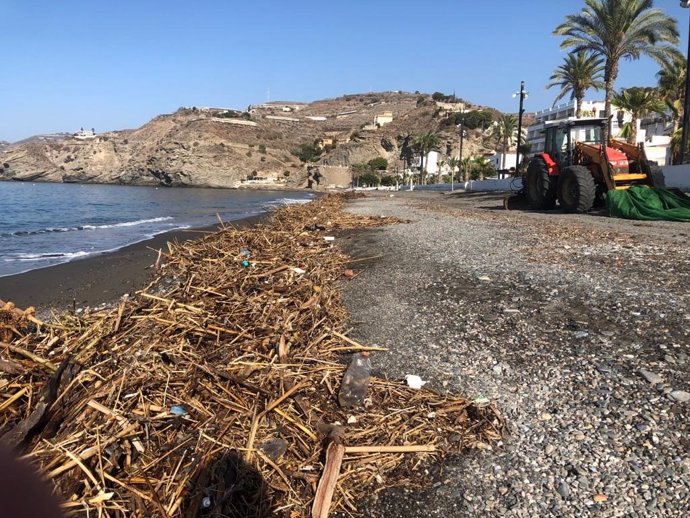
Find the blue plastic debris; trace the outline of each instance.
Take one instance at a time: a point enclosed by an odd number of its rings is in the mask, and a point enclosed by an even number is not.
[[[183,416],[188,414],[188,412],[187,408],[183,405],[172,405],[170,408],[170,412],[174,415]]]

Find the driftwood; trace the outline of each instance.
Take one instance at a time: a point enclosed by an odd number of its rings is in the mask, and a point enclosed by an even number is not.
[[[501,438],[505,424],[491,405],[477,405],[462,397],[412,390],[400,382],[372,378],[364,407],[344,411],[337,405],[337,394],[350,352],[370,350],[375,365],[379,348],[353,341],[344,330],[346,319],[339,292],[348,258],[338,250],[339,230],[393,223],[388,218],[365,218],[342,211],[343,198],[331,195],[307,204],[278,209],[268,222],[251,229],[226,228],[197,241],[173,244],[160,257],[156,280],[135,295],[101,312],[62,316],[51,323],[38,322],[32,313],[5,309],[0,321],[7,334],[0,347],[0,433],[6,442],[17,447],[46,475],[72,515],[130,517],[224,516],[301,518],[309,515],[325,460],[317,423],[345,423],[348,447],[333,446],[328,456],[328,488],[335,488],[330,506],[322,498],[321,513],[341,511],[357,516],[357,501],[390,485],[413,485],[425,481],[416,471],[420,463],[488,444]],[[284,443],[288,446],[274,457],[268,455],[268,444]],[[342,456],[342,473],[336,478],[335,461]],[[324,241],[324,234],[335,237],[335,241]]]
[[[329,514],[332,501],[336,488],[345,451],[345,447],[343,443],[343,429],[338,426],[334,426],[327,438],[324,468],[316,491],[312,508],[312,518],[327,518]]]

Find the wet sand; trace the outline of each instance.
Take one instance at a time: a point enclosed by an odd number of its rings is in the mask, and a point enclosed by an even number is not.
[[[201,238],[208,234],[217,230],[217,225],[199,229],[176,230],[158,235],[151,239],[127,246],[118,250],[62,264],[29,271],[21,274],[0,277],[0,299],[6,301],[10,300],[20,307],[34,306],[41,312],[52,310],[59,312],[70,310],[75,307],[92,306],[117,300],[124,294],[131,293],[145,286],[152,278],[159,250],[167,251],[167,242],[181,242]],[[251,226],[265,219],[268,213],[226,223],[239,228]]]

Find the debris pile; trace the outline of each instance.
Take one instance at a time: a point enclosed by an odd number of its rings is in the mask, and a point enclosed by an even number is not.
[[[348,260],[326,236],[341,230],[391,223],[388,218],[366,218],[342,212],[343,197],[330,195],[308,204],[280,208],[267,223],[242,231],[229,226],[198,241],[170,245],[159,261],[159,277],[147,287],[111,310],[80,316],[64,316],[51,325],[28,319],[30,326],[12,326],[0,348],[0,441],[22,451],[51,481],[69,511],[79,515],[161,517],[184,516],[309,516],[324,468],[326,448],[335,449],[343,464],[318,492],[332,495],[332,503],[317,511],[322,517],[336,510],[356,513],[358,500],[387,486],[417,484],[421,476],[414,469],[428,459],[488,445],[501,437],[505,425],[493,406],[407,387],[404,382],[370,378],[362,406],[340,408],[338,394],[350,352],[369,352],[374,367],[377,348],[364,346],[346,336],[338,285],[347,280]]]

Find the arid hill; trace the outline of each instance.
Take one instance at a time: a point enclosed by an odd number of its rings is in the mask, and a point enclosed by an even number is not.
[[[63,182],[89,182],[146,185],[223,187],[300,187],[307,179],[306,159],[319,167],[324,179],[321,185],[343,185],[349,182],[348,166],[378,157],[387,158],[391,168],[403,165],[399,159],[402,137],[432,131],[439,132],[444,142],[455,148],[460,144],[453,124],[444,123],[446,112],[428,96],[406,93],[386,92],[352,95],[306,103],[276,102],[250,107],[247,112],[216,108],[182,108],[172,114],[160,115],[138,129],[95,134],[85,130],[73,136],[28,139],[10,146],[0,156],[0,180]],[[465,140],[465,155],[485,151],[477,132]],[[301,145],[305,151],[321,148],[320,154],[311,157],[298,154]]]

